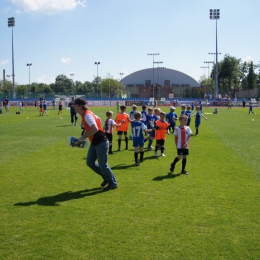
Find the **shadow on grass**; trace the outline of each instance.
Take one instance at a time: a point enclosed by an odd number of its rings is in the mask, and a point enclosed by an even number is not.
[[[60,125],[55,127],[68,127],[73,125],[69,124],[67,125]]]
[[[135,164],[126,165],[124,164],[121,164],[111,167],[112,170],[124,169],[128,169],[130,167],[135,166]]]
[[[47,197],[43,197],[36,200],[37,201],[33,201],[16,203],[15,202],[14,206],[29,206],[33,205],[46,206],[59,206],[58,202],[63,202],[75,199],[85,198],[83,197],[95,195],[99,193],[103,192],[102,188],[92,188],[94,189],[79,190],[81,191],[72,192],[70,191],[51,196]]]
[[[152,179],[155,181],[163,181],[165,179],[172,179],[177,177],[183,174],[180,173],[176,174],[170,174],[169,172],[169,174],[162,176],[158,176]]]

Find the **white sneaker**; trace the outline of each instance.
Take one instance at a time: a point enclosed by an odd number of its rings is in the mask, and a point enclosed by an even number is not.
[[[162,152],[161,156],[165,157],[165,154],[163,153]]]
[[[157,158],[158,156],[158,152],[156,151],[155,150],[154,154]]]

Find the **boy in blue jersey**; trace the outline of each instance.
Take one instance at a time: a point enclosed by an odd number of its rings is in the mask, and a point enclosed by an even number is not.
[[[252,101],[251,103],[250,101],[249,106],[249,115],[251,113],[255,114],[253,111]]]
[[[186,105],[181,105],[181,115],[185,115],[186,113]]]
[[[199,108],[199,109],[201,112],[202,114],[202,101],[200,100],[198,104]]]
[[[188,118],[187,121],[186,126],[190,126],[191,117],[192,111],[191,113],[191,108],[188,104],[187,109],[185,114]]]
[[[47,105],[45,101],[44,100],[43,106],[44,112],[46,115],[47,116],[48,116]]]
[[[146,105],[143,105],[142,108],[141,115],[141,119],[143,123],[147,126],[146,117],[147,113],[146,109]],[[147,134],[145,131],[145,136],[147,136]]]
[[[134,115],[137,110],[137,106],[134,104],[132,106],[132,110],[129,114],[131,120],[134,120]]]
[[[166,115],[166,121],[169,123],[168,134],[170,134],[171,127],[173,131],[174,134],[174,128],[175,130],[176,122],[174,121],[178,120],[178,117],[176,113],[175,112],[175,107],[171,106],[170,108],[170,112]]]
[[[154,125],[154,122],[157,120],[154,114],[153,115],[153,110],[152,108],[148,108],[148,114],[146,116],[147,127],[148,129],[152,129],[152,125]],[[145,139],[146,142],[148,139],[148,148],[146,149],[151,150],[153,149],[152,144],[153,140],[155,137],[155,132],[153,131],[151,131],[149,135],[150,136]]]
[[[140,121],[141,119],[141,112],[137,111],[136,113],[135,111],[134,117],[135,121],[133,122],[132,123],[133,143],[133,145],[135,149],[134,155],[135,161],[135,165],[138,166],[139,166],[138,155],[138,150],[140,147],[140,162],[143,162],[144,150],[143,151],[144,144],[144,140],[143,131],[147,132],[151,132],[153,130],[151,129],[148,130],[144,123]]]
[[[191,105],[191,110],[193,113],[194,107],[194,102],[192,102]]]
[[[198,129],[201,122],[201,118],[202,116],[205,120],[209,120],[201,113],[200,108],[200,106],[197,106],[196,109],[197,112],[194,114],[190,116],[195,116],[195,125],[196,131],[195,135],[198,135]]]

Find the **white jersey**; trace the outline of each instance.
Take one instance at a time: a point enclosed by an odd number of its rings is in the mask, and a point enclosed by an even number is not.
[[[113,134],[113,129],[116,124],[116,123],[113,119],[109,118],[108,117],[105,121],[104,128],[105,132],[108,133]]]
[[[174,135],[178,137],[177,144],[177,149],[183,149],[184,145],[190,137],[192,133],[192,132],[190,128],[191,127],[185,126],[182,128],[179,126],[177,127],[176,127],[174,131]],[[185,149],[189,149],[189,144],[184,148]]]

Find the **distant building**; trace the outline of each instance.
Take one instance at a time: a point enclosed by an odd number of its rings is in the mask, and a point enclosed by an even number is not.
[[[188,75],[184,73],[172,69],[164,68],[151,68],[138,71],[131,74],[123,78],[120,82],[126,86],[127,92],[127,97],[135,97],[148,98],[153,97],[153,93],[156,99],[174,97],[181,97],[189,92],[191,92],[191,88],[196,87],[200,87],[200,84],[194,79]]]

